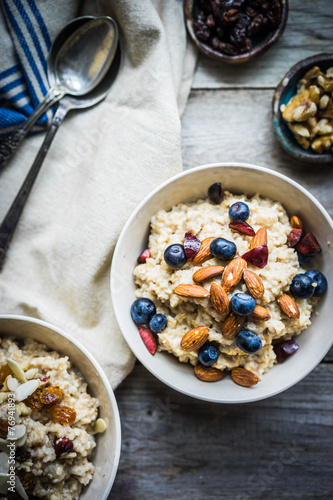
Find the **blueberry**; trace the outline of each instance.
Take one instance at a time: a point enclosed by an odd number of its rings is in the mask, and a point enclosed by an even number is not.
[[[243,202],[235,202],[229,209],[229,216],[231,220],[240,220],[245,221],[249,218],[250,214],[250,212],[249,208],[247,204]]]
[[[218,351],[216,347],[212,344],[210,343],[206,343],[201,347],[199,348],[198,353],[198,359],[200,363],[206,366],[211,366],[217,361],[218,357]]]
[[[299,298],[304,298],[302,299],[310,298],[314,293],[313,280],[306,274],[298,274],[294,276],[294,277],[290,286],[290,292],[294,297]]]
[[[159,333],[163,331],[166,327],[168,322],[167,317],[163,314],[158,313],[154,315],[151,319],[149,323],[149,327],[151,331],[155,333]]]
[[[308,276],[309,276],[312,281],[312,283],[318,285],[313,287],[314,291],[313,296],[316,297],[323,295],[327,288],[327,280],[323,273],[317,270],[311,270],[304,273]]]
[[[244,316],[250,315],[253,311],[256,305],[255,301],[253,297],[247,294],[241,293],[237,293],[231,297],[230,304],[231,308],[234,313],[239,315]]]
[[[164,253],[164,259],[165,261],[170,267],[175,268],[181,268],[187,261],[187,259],[183,245],[179,244],[174,244],[167,247]]]
[[[154,304],[150,299],[144,298],[139,298],[134,301],[131,307],[131,316],[134,322],[138,325],[144,325],[148,324],[151,319],[156,313],[156,308]]]
[[[210,250],[213,256],[221,260],[232,260],[234,257],[236,253],[237,249],[235,244],[234,243],[223,238],[215,238],[210,245]]]
[[[250,331],[246,330],[243,330],[237,334],[236,339],[237,346],[246,353],[251,354],[258,352],[261,348],[262,346],[262,342],[260,338],[254,333]]]

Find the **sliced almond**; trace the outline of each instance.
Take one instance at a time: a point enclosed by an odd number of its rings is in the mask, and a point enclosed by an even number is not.
[[[234,382],[238,384],[245,387],[249,387],[253,386],[257,384],[259,380],[258,376],[252,372],[244,368],[240,367],[237,367],[231,370],[231,376]]]
[[[38,373],[38,369],[36,368],[33,368],[29,369],[29,370],[25,372],[25,376],[27,380],[30,380],[35,377],[35,375]]]
[[[94,426],[94,433],[103,433],[107,429],[107,425],[104,419],[100,418],[98,418],[95,423]]]
[[[7,440],[12,441],[16,441],[22,438],[26,433],[26,426],[23,424],[19,424],[11,427],[9,427],[8,431]]]
[[[32,394],[39,386],[39,381],[37,380],[31,380],[21,385],[16,389],[15,394],[15,398],[17,402],[20,402],[24,400]]]
[[[26,378],[24,372],[21,367],[17,362],[10,358],[7,358],[7,363],[10,368],[14,374],[20,381],[25,382],[26,382]]]
[[[177,286],[174,291],[178,295],[186,297],[198,298],[202,298],[207,297],[210,295],[209,291],[202,287],[197,285],[191,284],[183,284]]]
[[[290,220],[291,227],[293,228],[302,229],[303,231],[303,224],[301,220],[298,216],[294,215],[293,215]]]
[[[8,473],[9,469],[9,462],[7,453],[0,453],[0,471],[5,474]],[[8,443],[7,444],[8,446]]]
[[[267,232],[266,228],[262,227],[261,227],[252,239],[250,243],[250,249],[252,249],[258,246],[265,244],[267,245]]]
[[[2,392],[4,393],[0,393],[0,404],[1,404],[7,400],[8,396],[9,393],[7,392]]]
[[[244,325],[246,320],[246,316],[239,316],[232,312],[225,320],[222,325],[222,334],[224,338],[230,340],[234,338],[242,329]]]
[[[0,438],[0,451],[4,452],[8,454],[9,454],[9,450],[10,451],[8,447],[8,443],[6,439]]]
[[[195,328],[194,328],[187,332],[183,337],[180,344],[183,351],[190,352],[198,349],[205,343],[208,338],[209,332],[209,328],[205,326],[200,326]]]
[[[29,498],[23,487],[23,486],[18,476],[15,476],[15,489],[16,491],[23,500],[29,500]]]
[[[212,258],[212,255],[210,251],[210,246],[211,242],[216,238],[214,237],[210,237],[203,240],[199,251],[193,259],[193,264],[196,265],[201,264],[208,260]]]
[[[237,257],[228,263],[224,270],[221,283],[226,292],[230,291],[233,287],[237,285],[241,279],[244,271],[246,269],[247,265],[246,261],[241,258],[242,257]]]
[[[16,378],[9,376],[6,381],[9,391],[13,392],[18,388],[19,384],[19,383]]]
[[[216,283],[212,283],[210,290],[211,298],[211,302],[214,308],[219,314],[223,316],[227,316],[229,314],[230,310],[230,302],[228,296],[226,292],[221,285],[220,285]]]
[[[213,266],[205,266],[201,268],[196,271],[195,272],[192,277],[193,280],[199,283],[212,278],[221,274],[222,274],[223,270],[224,270],[224,266],[215,266],[211,265]]]
[[[218,381],[224,378],[226,374],[226,372],[217,369],[212,367],[209,367],[202,365],[199,364],[195,366],[194,371],[196,376],[201,380],[207,382],[213,382]]]
[[[298,307],[294,299],[288,295],[284,294],[279,297],[278,301],[281,309],[289,318],[295,319],[299,319],[300,315]]]
[[[251,315],[253,319],[257,319],[262,321],[266,321],[270,319],[271,317],[271,316],[268,310],[262,306],[260,305],[256,305],[254,310]]]
[[[245,269],[243,273],[244,280],[248,289],[250,293],[255,299],[259,299],[263,296],[264,292],[264,285],[260,277],[255,273],[249,270]]]
[[[27,440],[27,434],[25,434],[25,435],[16,441],[16,443],[15,443],[17,448],[24,446]]]

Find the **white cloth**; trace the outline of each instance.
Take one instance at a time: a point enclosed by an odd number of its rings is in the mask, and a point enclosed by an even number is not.
[[[159,184],[182,169],[180,115],[184,108],[190,89],[197,53],[186,37],[182,0],[99,0],[99,13],[113,16],[117,21],[123,34],[124,64],[106,100],[93,108],[69,115],[57,133],[15,232],[0,279],[0,312],[24,314],[44,319],[64,329],[83,343],[101,364],[114,388],[128,374],[135,361],[120,332],[113,314],[110,295],[109,276],[113,249],[123,225],[140,200]],[[36,154],[43,137],[39,135],[27,139],[14,159],[0,175],[0,216],[3,217]],[[49,19],[50,25],[57,20]]]

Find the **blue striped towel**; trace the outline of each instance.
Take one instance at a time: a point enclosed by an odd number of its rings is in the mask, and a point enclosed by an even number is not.
[[[50,1],[40,0],[0,0],[1,9],[0,14],[0,135],[5,135],[25,121],[47,93],[49,86],[47,76],[47,58],[51,45],[51,41],[57,33],[71,18],[75,17],[77,5],[77,1],[61,0]],[[49,124],[52,118],[52,110],[40,118],[33,130],[37,131],[45,129]]]

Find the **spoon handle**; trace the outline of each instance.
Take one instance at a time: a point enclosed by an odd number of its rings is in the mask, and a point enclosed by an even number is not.
[[[25,204],[47,153],[58,129],[66,115],[69,108],[60,104],[53,118],[53,120],[37,155],[20,189],[0,226],[0,271],[2,270],[9,244],[14,232]]]
[[[52,106],[65,95],[65,89],[61,86],[57,86],[50,89],[44,98],[37,107],[24,124],[4,138],[0,143],[0,170],[4,167],[15,153],[22,141],[28,132],[40,117]]]

